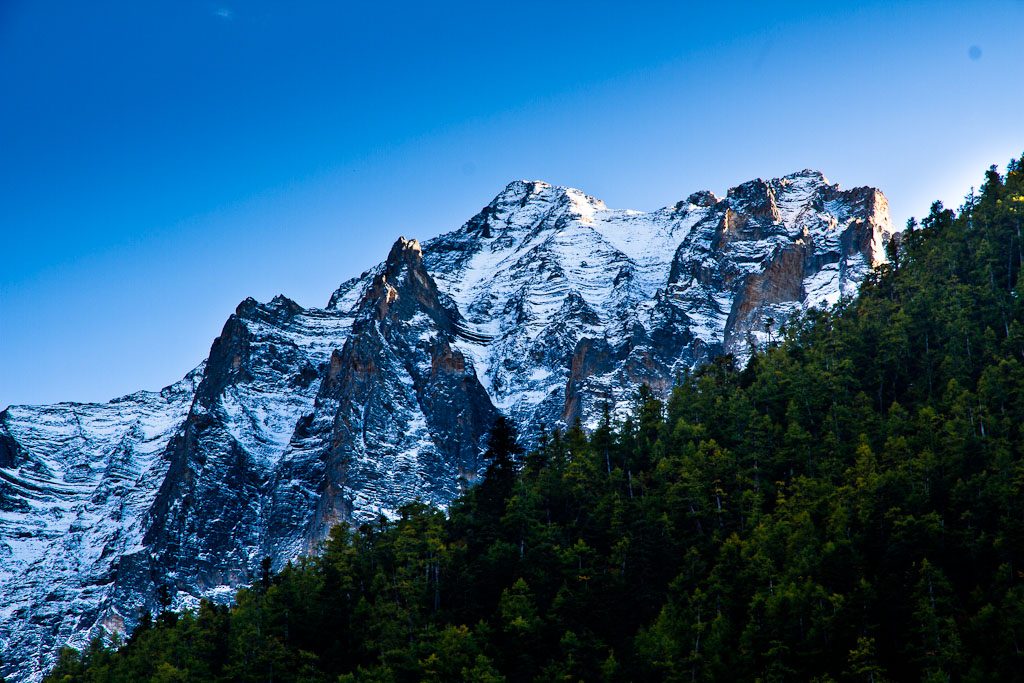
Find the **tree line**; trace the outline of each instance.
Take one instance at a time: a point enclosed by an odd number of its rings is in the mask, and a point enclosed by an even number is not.
[[[980,187],[955,213],[939,204],[889,245],[889,263],[872,271],[855,299],[788,323],[772,347],[758,351],[742,370],[727,356],[682,376],[666,402],[641,389],[631,416],[618,422],[606,412],[595,430],[552,431],[535,450],[523,454],[510,423],[500,418],[491,431],[487,475],[443,512],[413,501],[401,509],[399,520],[334,529],[320,552],[239,591],[231,608],[203,601],[196,610],[148,617],[123,642],[65,651],[46,681],[710,681],[1011,681],[1024,679],[1024,329],[1022,322],[1024,166],[1012,159],[1004,176],[992,166]]]

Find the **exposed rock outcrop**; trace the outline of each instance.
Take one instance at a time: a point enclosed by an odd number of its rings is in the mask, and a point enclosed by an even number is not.
[[[577,420],[593,427],[606,403],[614,415],[624,415],[641,383],[665,395],[678,372],[727,352],[743,360],[792,316],[852,295],[871,267],[882,260],[891,231],[885,197],[872,187],[843,191],[812,170],[784,177],[744,183],[720,198],[705,190],[654,213],[614,210],[575,189],[515,181],[463,227],[424,243],[399,238],[383,263],[342,284],[324,309],[305,309],[282,295],[265,304],[247,298],[228,319],[207,360],[181,381],[159,392],[141,392],[103,404],[12,407],[0,413],[0,651],[5,655],[0,674],[15,682],[37,680],[64,644],[82,646],[97,633],[130,629],[163,585],[171,588],[178,607],[194,604],[201,595],[227,601],[235,588],[252,580],[266,556],[278,567],[298,554],[313,552],[334,523],[358,523],[389,515],[415,496],[442,507],[483,471],[481,439],[498,413],[512,417],[529,442],[543,430]]]

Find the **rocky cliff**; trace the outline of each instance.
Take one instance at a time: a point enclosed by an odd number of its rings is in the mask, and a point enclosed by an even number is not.
[[[576,189],[515,181],[462,227],[422,244],[399,238],[384,262],[340,286],[325,309],[306,309],[281,296],[264,305],[249,298],[230,316],[207,359],[181,381],[159,392],[140,392],[103,404],[12,406],[0,415],[0,674],[13,681],[37,680],[64,643],[79,646],[98,633],[131,629],[143,609],[154,608],[158,587],[168,586],[177,606],[192,605],[202,596],[227,601],[236,587],[251,581],[265,556],[278,567],[298,554],[313,552],[332,524],[371,521],[415,497],[443,507],[482,472],[482,438],[498,413],[514,418],[528,441],[542,430],[577,420],[592,426],[605,403],[622,415],[641,382],[664,394],[678,372],[727,352],[743,361],[790,317],[854,294],[869,269],[884,258],[884,244],[892,232],[885,197],[873,188],[842,191],[815,171],[803,171],[782,178],[744,183],[720,198],[706,191],[651,213],[610,209]]]

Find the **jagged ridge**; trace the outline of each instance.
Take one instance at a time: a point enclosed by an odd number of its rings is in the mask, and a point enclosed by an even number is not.
[[[843,192],[817,172],[805,171],[775,180],[745,182],[720,199],[706,190],[652,213],[612,210],[578,190],[516,180],[461,228],[424,243],[399,239],[385,262],[340,286],[324,310],[302,308],[284,297],[241,303],[212,347],[209,359],[181,382],[158,393],[138,393],[107,404],[9,408],[0,415],[0,643],[10,680],[35,680],[64,643],[80,645],[98,631],[130,628],[142,608],[154,606],[156,586],[171,585],[179,607],[202,596],[228,600],[233,588],[250,581],[264,556],[279,565],[301,552],[311,552],[332,523],[367,521],[415,496],[442,507],[481,471],[480,436],[500,411],[515,419],[530,439],[541,428],[578,419],[592,424],[604,402],[621,413],[640,382],[666,392],[676,372],[728,351],[742,359],[790,316],[852,294],[871,266],[883,259],[883,243],[892,232],[884,195],[868,187]]]

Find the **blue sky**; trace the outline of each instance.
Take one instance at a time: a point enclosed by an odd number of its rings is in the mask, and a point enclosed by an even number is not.
[[[0,1],[0,405],[102,399],[172,383],[205,357],[228,315],[248,295],[264,301],[282,292],[305,306],[323,306],[338,283],[381,260],[397,235],[426,239],[463,223],[514,178],[538,179],[579,188],[617,208],[654,209],[706,188],[719,193],[742,181],[816,167],[842,186],[874,185],[886,192],[896,222],[925,213],[934,198],[956,206],[988,165],[1024,154],[1024,1],[840,3],[546,3],[136,2],[47,3]]]

